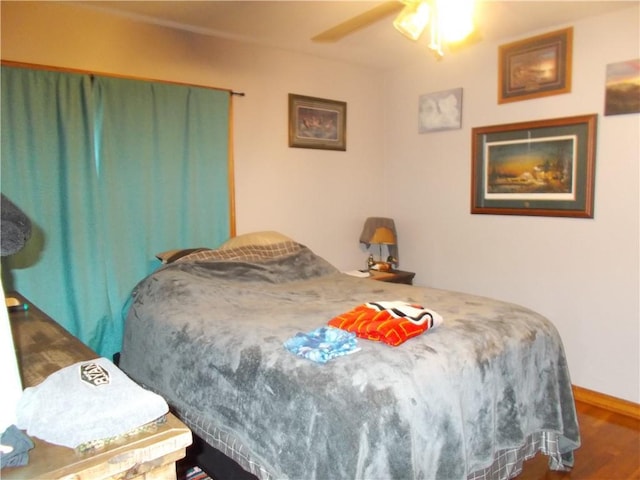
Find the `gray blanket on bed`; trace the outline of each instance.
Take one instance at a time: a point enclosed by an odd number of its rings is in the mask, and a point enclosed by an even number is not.
[[[138,284],[127,319],[121,366],[131,377],[164,396],[186,422],[199,434],[261,478],[294,479],[464,479],[473,472],[493,465],[498,452],[523,446],[531,436],[545,431],[557,443],[552,455],[555,468],[571,462],[573,450],[579,446],[579,435],[568,369],[562,344],[555,327],[541,315],[517,305],[455,292],[380,282],[343,274],[306,248],[286,257],[257,262],[223,261],[169,264]],[[418,303],[443,315],[444,324],[396,347],[359,338],[360,351],[320,364],[295,356],[282,345],[291,336],[325,325],[331,318],[367,301],[400,300]]]

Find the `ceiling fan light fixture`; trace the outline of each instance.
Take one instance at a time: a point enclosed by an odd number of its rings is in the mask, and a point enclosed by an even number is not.
[[[429,22],[431,15],[431,6],[425,1],[410,1],[404,2],[405,6],[393,22],[394,27],[401,33],[408,38],[415,41],[421,36]]]
[[[437,16],[438,29],[443,41],[449,43],[455,43],[461,41],[471,34],[474,29],[473,15],[474,5],[474,0],[437,0]]]
[[[411,40],[417,41],[425,30],[429,27],[430,33],[428,47],[440,58],[444,56],[443,47],[446,43],[456,43],[460,42],[470,35],[474,29],[473,15],[474,11],[474,0],[402,0],[404,7],[395,19],[393,25],[398,31]]]

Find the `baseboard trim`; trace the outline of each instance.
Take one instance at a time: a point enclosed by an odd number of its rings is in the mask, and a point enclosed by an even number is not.
[[[575,400],[580,402],[598,407],[608,411],[628,416],[635,419],[640,420],[640,404],[615,397],[577,386],[573,385],[572,387]]]

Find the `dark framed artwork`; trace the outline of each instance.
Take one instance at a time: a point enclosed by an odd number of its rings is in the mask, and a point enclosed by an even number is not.
[[[499,68],[498,103],[505,103],[571,92],[573,27],[560,30],[499,46]]]
[[[293,94],[289,94],[289,146],[294,147],[346,151],[346,119],[347,107],[346,102]]]
[[[493,214],[550,216],[593,218],[597,114],[473,128],[472,133],[472,159],[471,214]]]

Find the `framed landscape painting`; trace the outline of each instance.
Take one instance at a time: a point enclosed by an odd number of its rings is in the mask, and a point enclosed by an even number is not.
[[[562,30],[552,32],[504,45],[499,47],[499,68],[498,103],[504,103],[541,97],[571,92],[572,56],[572,50],[573,28],[567,28]]]
[[[484,127],[472,128],[472,163],[471,214],[496,214],[575,217],[592,218],[594,202],[595,146],[597,114]]]
[[[289,146],[294,147],[346,151],[346,102],[293,94],[289,94]]]
[[[626,61],[608,64],[606,70],[605,115],[614,115],[634,113],[640,113],[640,59],[634,59]]]

